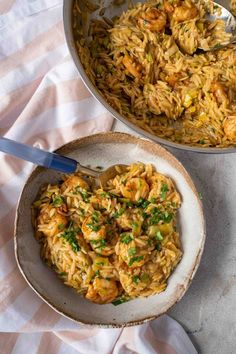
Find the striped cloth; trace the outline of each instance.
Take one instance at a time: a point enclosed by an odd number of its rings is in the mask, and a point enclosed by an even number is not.
[[[0,0],[0,133],[6,137],[31,145],[51,150],[73,139],[96,132],[111,130],[113,119],[85,88],[68,53],[63,31],[61,0]],[[26,178],[33,168],[32,164],[24,162],[0,153],[1,174],[0,179],[0,223],[0,354],[16,354],[35,353],[39,354],[110,353],[119,354],[124,353],[197,354],[187,335],[179,324],[166,315],[149,324],[125,329],[93,329],[79,325],[63,317],[54,311],[37,296],[28,286],[18,271],[14,257],[13,242],[13,232],[16,201]]]

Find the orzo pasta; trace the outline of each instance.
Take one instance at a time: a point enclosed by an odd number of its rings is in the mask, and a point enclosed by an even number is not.
[[[59,184],[42,186],[39,198],[33,203],[33,213],[36,239],[41,243],[41,255],[44,261],[55,270],[66,285],[74,288],[88,299],[98,304],[111,303],[118,304],[132,298],[156,294],[165,290],[168,278],[182,256],[179,234],[176,227],[176,215],[181,203],[181,199],[171,179],[157,172],[151,164],[136,163],[129,166],[126,172],[109,181],[105,189],[98,188],[92,185],[90,180],[86,180],[78,174],[68,176]]]
[[[211,47],[218,48],[220,43],[228,41],[230,34],[225,32],[224,22],[220,20],[211,23],[206,20],[206,13],[216,12],[212,1],[198,0],[152,0],[141,4],[137,4],[113,20],[113,24],[92,19],[90,29],[90,43],[85,45],[84,39],[76,41],[77,50],[87,75],[109,103],[121,114],[140,127],[162,138],[185,144],[206,147],[223,147],[236,146],[236,44],[226,48],[207,52],[199,52],[199,48],[207,49]],[[76,39],[76,26],[78,13],[76,5],[74,11],[74,30]],[[235,0],[230,4],[235,11]]]

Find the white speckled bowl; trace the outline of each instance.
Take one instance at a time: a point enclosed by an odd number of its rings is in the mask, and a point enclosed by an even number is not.
[[[202,206],[192,180],[179,161],[162,147],[152,142],[122,133],[104,133],[83,138],[69,143],[57,150],[61,154],[77,159],[83,164],[94,166],[100,165],[105,167],[117,163],[129,164],[138,161],[155,165],[158,171],[173,178],[182,198],[183,202],[179,212],[179,222],[183,252],[183,258],[169,279],[167,289],[160,294],[146,298],[136,299],[118,306],[110,304],[104,305],[97,305],[81,297],[72,289],[64,285],[53,271],[44,264],[40,257],[40,246],[34,238],[34,232],[31,223],[31,205],[35,198],[41,184],[46,183],[54,183],[60,179],[60,174],[54,171],[37,167],[28,179],[23,189],[18,206],[15,225],[15,252],[18,265],[21,272],[28,283],[42,299],[58,312],[67,317],[81,323],[106,327],[117,327],[141,324],[146,321],[154,319],[164,313],[172,306],[181,299],[188,287],[198,267],[203,249],[205,238],[205,227]]]

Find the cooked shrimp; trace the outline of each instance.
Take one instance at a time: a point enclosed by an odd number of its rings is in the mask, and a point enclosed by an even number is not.
[[[165,12],[168,12],[166,13],[171,14],[174,10],[174,8],[172,4],[169,3],[171,2],[165,1],[164,0],[163,5]]]
[[[134,238],[132,241],[132,234],[130,233],[123,233],[125,234],[121,234],[121,241],[116,244],[115,251],[119,258],[129,266],[129,268],[133,268],[140,267],[146,262],[147,258],[147,254],[143,248],[142,249],[142,253],[140,253],[140,248],[136,247],[136,244]],[[130,240],[129,242],[127,241]]]
[[[220,82],[219,81],[216,81],[212,84],[211,88],[214,95],[218,103],[221,104],[228,101],[228,97],[226,93],[226,89],[224,85]]]
[[[39,227],[38,225],[38,229],[41,233],[42,231],[46,236],[51,237],[62,231],[66,226],[68,222],[67,218],[63,215],[60,215],[55,208],[50,205],[48,205],[42,209],[41,210],[37,220]]]
[[[70,190],[75,189],[77,187],[81,187],[83,189],[88,190],[89,188],[89,187],[86,181],[84,181],[81,177],[77,176],[72,176],[67,179],[66,180],[61,186],[61,191],[63,192],[68,188]]]
[[[82,231],[85,239],[89,241],[96,241],[104,239],[106,236],[106,226],[104,225],[102,225],[102,220],[99,221],[101,222],[95,223],[92,216],[88,216],[84,221],[82,227]]]
[[[142,66],[138,61],[133,58],[132,58],[127,54],[126,54],[123,59],[123,64],[129,72],[131,74],[135,77],[138,78],[141,76]]]
[[[148,198],[149,200],[153,198],[164,200],[170,196],[171,194],[171,201],[176,203],[176,207],[177,205],[179,206],[181,202],[180,197],[180,196],[176,191],[172,182],[170,178],[163,176],[162,174],[156,173],[155,175],[150,178],[150,182],[151,186],[150,191]]]
[[[186,4],[179,6],[176,7],[173,14],[173,19],[178,22],[181,22],[193,19],[194,18],[198,15],[198,10],[196,6],[192,3],[188,3],[190,4]]]
[[[159,32],[163,31],[166,25],[166,16],[165,12],[162,11],[155,8],[151,8],[141,14],[140,18],[138,19],[138,23],[140,27],[144,27],[148,29],[153,32]]]
[[[101,304],[109,303],[113,301],[118,295],[118,290],[116,281],[98,278],[95,278],[95,279],[91,285],[89,285],[88,290],[85,297],[90,300],[96,303]]]
[[[236,141],[236,112],[235,115],[226,118],[223,124],[223,128],[226,135],[228,139],[233,140],[231,141]]]
[[[143,178],[135,177],[133,178],[131,178],[125,185],[121,185],[120,189],[123,196],[129,199],[134,202],[139,200],[141,198],[146,198],[149,192],[149,187],[147,183]]]

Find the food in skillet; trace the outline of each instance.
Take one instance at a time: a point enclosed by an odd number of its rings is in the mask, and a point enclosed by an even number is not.
[[[113,302],[115,305],[133,298],[153,295],[164,291],[167,285],[167,280],[180,260],[182,255],[180,239],[176,226],[176,215],[181,203],[181,199],[171,179],[157,172],[151,164],[134,163],[128,167],[127,172],[117,176],[108,182],[106,189],[100,189],[93,187],[89,181],[76,174],[65,177],[61,184],[53,185],[46,185],[41,189],[39,197],[33,204],[33,213],[36,239],[41,243],[41,255],[43,260],[54,269],[65,284],[76,289],[76,291],[95,303],[102,304]]]
[[[137,4],[125,12],[118,18],[113,19],[113,24],[97,20],[91,21],[90,32],[90,43],[86,45],[83,38],[75,41],[80,58],[88,76],[109,103],[121,114],[137,125],[151,133],[174,142],[203,147],[223,147],[236,146],[236,45],[210,52],[199,52],[198,48],[219,47],[219,43],[227,42],[230,34],[225,32],[225,25],[221,19],[211,23],[206,20],[206,14],[215,12],[213,1],[171,0],[156,0]],[[78,4],[76,0],[73,14],[75,39],[80,37],[77,29],[78,17]],[[235,0],[230,4],[235,11]]]

